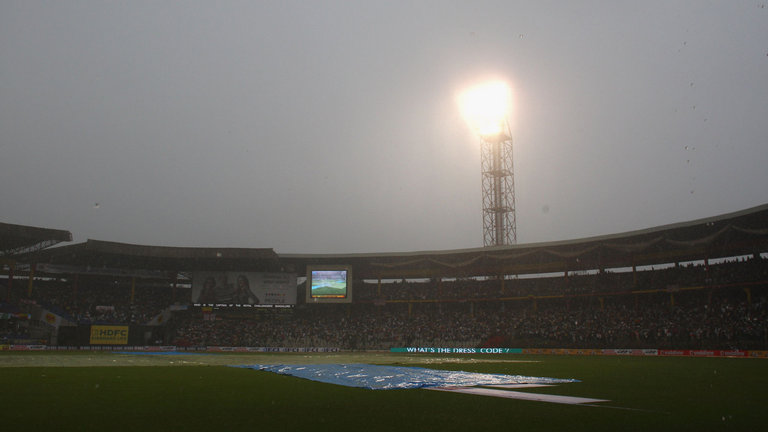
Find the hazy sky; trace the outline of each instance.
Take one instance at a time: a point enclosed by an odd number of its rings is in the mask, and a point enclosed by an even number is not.
[[[618,233],[722,214],[768,203],[768,1],[282,1],[0,1],[0,222],[70,230],[78,242],[93,239],[155,245],[275,248],[278,253],[396,252],[480,247],[483,243],[479,140],[463,122],[455,98],[467,85],[502,77],[512,88],[518,244]]]

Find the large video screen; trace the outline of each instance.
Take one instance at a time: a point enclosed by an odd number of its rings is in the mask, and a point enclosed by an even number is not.
[[[307,303],[348,303],[352,301],[352,274],[350,266],[340,265],[336,266],[309,266],[307,269]]]
[[[201,272],[192,273],[192,302],[194,306],[233,307],[252,308],[291,307],[296,304],[297,283],[295,274],[281,273],[233,272]]]

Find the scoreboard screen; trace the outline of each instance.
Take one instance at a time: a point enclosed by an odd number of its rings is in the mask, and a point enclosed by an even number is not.
[[[307,270],[307,303],[351,303],[352,285],[351,268],[348,266],[310,266]]]

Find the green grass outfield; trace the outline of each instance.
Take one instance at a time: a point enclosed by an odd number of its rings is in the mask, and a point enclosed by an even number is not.
[[[311,292],[312,296],[344,296],[346,293],[346,287],[341,287],[327,286],[323,285],[325,286],[313,287]]]
[[[768,359],[604,356],[490,355],[438,355],[383,353],[333,353],[166,355],[159,356],[115,354],[106,352],[0,352],[0,420],[3,430],[178,431],[332,430],[337,431],[419,430],[589,431],[602,430],[674,431],[691,430],[757,430],[768,421]],[[321,383],[266,372],[226,367],[235,364],[366,363],[419,366],[439,369],[576,379],[580,382],[523,391],[611,400],[589,406],[558,404],[423,390],[368,390]]]

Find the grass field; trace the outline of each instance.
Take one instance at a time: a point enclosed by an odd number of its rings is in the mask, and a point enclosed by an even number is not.
[[[341,280],[329,278],[325,278],[327,279],[313,280],[311,291],[311,296],[316,297],[330,296],[333,297],[342,297],[346,296],[347,288],[346,280],[342,279]]]
[[[49,430],[118,431],[126,430],[201,431],[305,430],[368,431],[413,429],[426,430],[523,430],[527,431],[664,430],[755,430],[768,421],[768,361],[758,359],[660,357],[507,355],[498,356],[468,355],[446,356],[386,353],[165,355],[161,356],[130,355],[101,352],[50,353],[46,352],[0,352],[0,408],[3,430]],[[364,363],[417,366],[438,369],[577,379],[581,382],[524,390],[530,392],[606,399],[610,401],[588,405],[567,405],[414,389],[410,390],[369,390],[322,383],[260,371],[227,367],[233,364]]]
[[[346,294],[346,287],[340,287],[323,285],[318,287],[312,286],[311,296],[316,297],[331,296],[336,297],[344,297]]]

